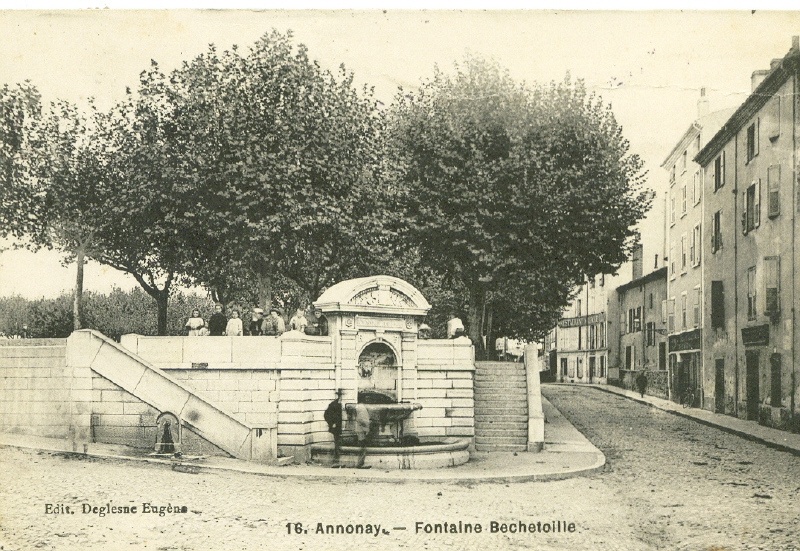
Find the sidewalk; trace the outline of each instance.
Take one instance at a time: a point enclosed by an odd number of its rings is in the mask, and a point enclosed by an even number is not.
[[[0,433],[0,446],[30,448],[50,451],[82,453],[94,457],[171,465],[174,470],[187,473],[210,472],[220,470],[279,477],[296,477],[308,480],[325,481],[337,480],[356,481],[391,482],[397,483],[415,481],[466,483],[493,482],[524,482],[562,479],[600,471],[605,466],[605,456],[593,445],[543,397],[543,408],[546,420],[544,450],[538,453],[518,452],[477,452],[472,454],[469,462],[458,467],[420,470],[336,469],[314,464],[276,466],[221,457],[207,457],[197,461],[164,459],[140,455],[141,451],[118,445],[96,444],[79,445],[79,449],[74,449],[70,441],[5,433]]]
[[[616,394],[653,407],[705,424],[750,440],[757,441],[773,448],[800,456],[800,435],[760,425],[755,421],[744,420],[727,415],[714,413],[698,408],[687,408],[668,400],[646,394],[643,398],[637,392],[607,385],[592,384],[583,386],[589,386],[609,393]]]

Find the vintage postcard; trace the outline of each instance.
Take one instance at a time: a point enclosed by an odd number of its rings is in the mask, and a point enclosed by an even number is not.
[[[800,11],[330,10],[0,10],[0,550],[467,549],[598,550],[796,550],[800,548],[800,334],[795,312],[800,300]]]

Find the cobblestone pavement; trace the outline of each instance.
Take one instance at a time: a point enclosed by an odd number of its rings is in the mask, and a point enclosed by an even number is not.
[[[558,481],[509,484],[388,483],[340,481],[325,483],[226,472],[193,474],[173,471],[164,466],[9,448],[0,449],[0,546],[4,550],[50,549],[201,550],[265,549],[288,550],[345,549],[424,549],[667,550],[799,549],[798,492],[800,488],[800,459],[595,389],[548,386],[543,392],[568,418],[608,455],[608,472]],[[490,533],[490,522],[546,524],[558,520],[576,524],[574,533]],[[481,524],[482,533],[417,533],[416,524],[459,523]],[[379,523],[382,534],[316,534],[317,524],[351,526]],[[83,514],[83,505],[138,506],[137,514]],[[187,513],[142,513],[142,504],[187,506]],[[46,514],[47,503],[68,505],[74,514]],[[288,534],[287,523],[302,523],[303,534]]]

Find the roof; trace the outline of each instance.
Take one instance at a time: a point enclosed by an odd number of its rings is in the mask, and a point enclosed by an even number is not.
[[[666,266],[649,273],[637,279],[631,281],[620,286],[616,289],[618,293],[624,292],[629,289],[638,287],[657,280],[662,279],[666,282],[667,274],[667,268]]]
[[[800,50],[793,47],[775,67],[771,70],[760,84],[738,109],[734,113],[715,135],[695,157],[695,161],[702,166],[706,166],[722,149],[752,118],[773,96],[777,91],[800,67]]]

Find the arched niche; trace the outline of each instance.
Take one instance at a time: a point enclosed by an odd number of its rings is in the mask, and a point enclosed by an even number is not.
[[[386,395],[392,402],[396,402],[398,397],[398,355],[388,343],[380,341],[373,341],[364,346],[358,356],[357,366],[359,401],[362,401],[362,397],[370,393]]]
[[[170,412],[163,412],[158,417],[156,421],[157,430],[156,434],[155,453],[160,454],[168,454],[181,453],[181,425],[177,416]]]

